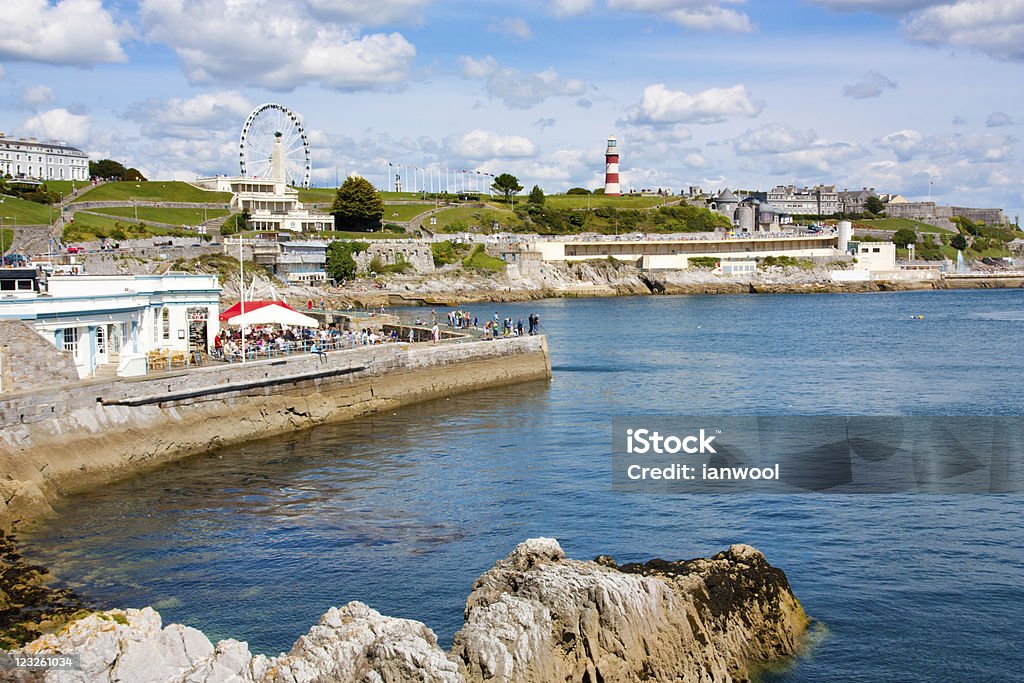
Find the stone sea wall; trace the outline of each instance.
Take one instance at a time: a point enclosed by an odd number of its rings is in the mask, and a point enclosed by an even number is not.
[[[398,344],[333,352],[322,358],[312,355],[190,369],[114,381],[83,383],[4,394],[0,400],[0,529],[8,529],[20,521],[49,513],[56,497],[104,483],[151,466],[234,443],[247,441],[466,391],[551,377],[546,338],[538,336],[456,344]]]
[[[618,566],[609,556],[588,562],[567,559],[556,540],[542,538],[525,541],[476,581],[467,602],[465,623],[449,652],[442,651],[433,632],[421,622],[384,616],[359,601],[329,610],[287,653],[274,657],[251,654],[246,643],[230,639],[213,644],[201,631],[175,623],[163,628],[159,614],[150,608],[107,611],[74,621],[53,634],[43,635],[17,652],[22,656],[78,653],[82,667],[76,671],[50,671],[24,680],[109,682],[146,680],[152,683],[266,682],[403,683],[414,681],[434,683],[624,683],[643,680],[688,683],[720,683],[748,681],[765,665],[798,653],[808,621],[782,570],[771,566],[759,551],[740,544],[707,559]]]

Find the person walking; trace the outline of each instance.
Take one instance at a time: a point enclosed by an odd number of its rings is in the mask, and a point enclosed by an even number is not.
[[[436,321],[431,328],[433,343],[433,345],[437,345],[439,341],[439,328]]]

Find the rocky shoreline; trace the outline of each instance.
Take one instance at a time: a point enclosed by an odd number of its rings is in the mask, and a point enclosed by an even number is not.
[[[5,649],[19,647],[25,643],[68,622],[88,614],[88,607],[81,598],[68,589],[53,587],[53,575],[44,567],[27,562],[18,551],[15,539],[0,531],[0,648]]]
[[[178,624],[163,626],[159,614],[151,608],[95,612],[42,636],[13,653],[20,656],[78,653],[82,664],[79,671],[22,672],[14,679],[29,681],[276,682],[397,683],[411,681],[442,683],[626,682],[639,680],[714,683],[749,681],[762,668],[798,654],[808,621],[782,570],[770,565],[760,551],[738,544],[710,558],[675,562],[659,560],[619,566],[606,555],[591,561],[568,560],[555,539],[536,538],[523,542],[475,582],[466,604],[465,622],[448,653],[440,648],[435,634],[421,622],[384,616],[358,601],[328,611],[287,653],[274,657],[251,654],[246,643],[229,639],[214,644],[198,630]]]
[[[546,264],[530,275],[482,274],[458,270],[441,270],[429,275],[388,276],[374,281],[360,280],[341,288],[294,286],[286,290],[287,297],[301,307],[310,298],[317,301],[325,297],[335,307],[358,306],[372,308],[383,306],[448,306],[468,303],[529,301],[543,299],[655,295],[759,294],[856,293],[975,288],[1018,288],[1024,286],[1024,278],[1003,278],[994,273],[989,277],[962,278],[952,277],[931,281],[901,280],[897,281],[833,282],[825,269],[776,268],[750,277],[734,278],[693,270],[647,272],[628,265],[598,260],[569,264]]]

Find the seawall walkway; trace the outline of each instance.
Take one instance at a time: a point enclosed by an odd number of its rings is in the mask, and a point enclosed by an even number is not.
[[[156,465],[224,446],[352,418],[372,412],[474,390],[551,378],[551,368],[545,336],[529,336],[458,344],[395,344],[331,352],[324,357],[309,355],[174,371],[136,378],[92,382],[6,394],[0,402],[0,530],[52,511],[51,503],[62,495],[100,485]]]

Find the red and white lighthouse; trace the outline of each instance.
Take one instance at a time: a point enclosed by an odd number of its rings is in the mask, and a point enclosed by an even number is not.
[[[609,136],[607,140],[606,155],[605,196],[620,196],[621,194],[619,179],[619,154],[617,146],[617,139],[613,136]]]

